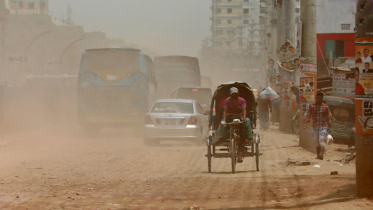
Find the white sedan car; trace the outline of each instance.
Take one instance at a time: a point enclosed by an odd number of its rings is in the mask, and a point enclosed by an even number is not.
[[[201,105],[194,100],[180,99],[163,99],[155,102],[145,118],[145,122],[144,143],[150,145],[153,143],[158,143],[163,140],[190,141],[200,145],[203,144],[208,133],[208,119],[203,110]]]

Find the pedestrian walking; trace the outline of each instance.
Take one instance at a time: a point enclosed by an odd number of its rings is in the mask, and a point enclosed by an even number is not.
[[[325,148],[325,144],[329,129],[330,129],[331,123],[331,117],[328,105],[324,103],[323,102],[323,93],[317,93],[316,98],[316,102],[312,104],[310,104],[305,121],[304,129],[308,128],[307,127],[307,123],[312,119],[313,123],[313,137],[317,144],[316,149],[317,155],[316,159],[318,159],[323,160],[323,156]]]
[[[272,114],[272,103],[271,99],[266,99],[260,98],[259,101],[258,105],[259,117],[260,129],[263,130],[268,130],[269,128],[269,116],[271,112]]]

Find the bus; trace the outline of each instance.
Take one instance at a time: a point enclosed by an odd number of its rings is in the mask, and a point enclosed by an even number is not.
[[[199,63],[198,58],[185,56],[164,56],[162,57],[156,57],[154,61],[155,70],[157,85],[157,99],[161,99],[170,98],[172,92],[180,87],[201,87],[201,79]]]
[[[102,49],[90,49],[85,51],[82,56],[78,79],[78,122],[88,128],[92,128],[96,129],[103,126],[113,127],[127,125],[137,125],[141,124],[149,108],[155,100],[155,89],[156,83],[152,59],[141,51],[136,49],[114,48],[106,48]]]

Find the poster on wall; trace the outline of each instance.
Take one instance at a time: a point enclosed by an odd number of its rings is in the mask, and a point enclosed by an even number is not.
[[[355,98],[355,74],[353,73],[341,73],[335,72],[333,75],[333,87],[332,94],[333,96],[337,96],[349,98]]]
[[[356,38],[356,57],[355,64],[356,62],[355,75],[355,91],[356,95],[355,106],[355,116],[356,134],[361,135],[373,135],[373,37],[369,37],[365,38]]]
[[[309,104],[314,103],[315,93],[315,92],[317,88],[315,83],[316,79],[316,74],[311,75],[313,76],[302,77],[300,78],[299,95],[298,101],[299,103],[299,107],[301,110],[304,115],[307,111],[309,106]]]
[[[288,80],[284,80],[284,84],[280,92],[280,96],[282,100],[282,109],[286,111],[296,112],[296,97],[294,89],[294,85],[295,81],[294,80],[290,80],[286,79]]]
[[[287,71],[292,72],[300,65],[300,61],[299,56],[297,52],[296,48],[290,41],[286,41],[277,51],[276,57],[278,65],[284,70]]]
[[[356,77],[356,98],[373,98],[373,38],[357,38],[356,43],[356,47],[355,74],[359,74]]]
[[[298,56],[302,55],[301,54],[302,38],[302,23],[300,20],[297,25],[297,30],[296,41],[297,39],[296,48]]]
[[[300,63],[300,72],[307,73],[317,73],[317,69],[316,64],[308,63]]]
[[[363,135],[373,135],[373,99],[357,99],[355,100],[356,112],[355,118],[356,126],[356,134]]]

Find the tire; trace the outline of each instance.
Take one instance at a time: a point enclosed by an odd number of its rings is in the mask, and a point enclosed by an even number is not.
[[[236,159],[237,155],[236,154],[237,152],[235,139],[231,138],[230,141],[230,147],[229,151],[231,156],[232,174],[235,174],[236,166]],[[231,136],[232,138],[232,135]]]
[[[295,135],[299,135],[299,121],[298,117],[296,118],[292,121],[292,126],[291,124],[292,130],[292,131]]]
[[[255,143],[255,147],[256,153],[255,152],[256,164],[256,168],[258,172],[259,170],[259,155],[260,157],[259,148],[259,144],[257,143]]]
[[[213,146],[209,145],[207,148],[208,152],[207,154],[208,162],[208,172],[211,173],[211,164],[212,156],[211,147]]]

